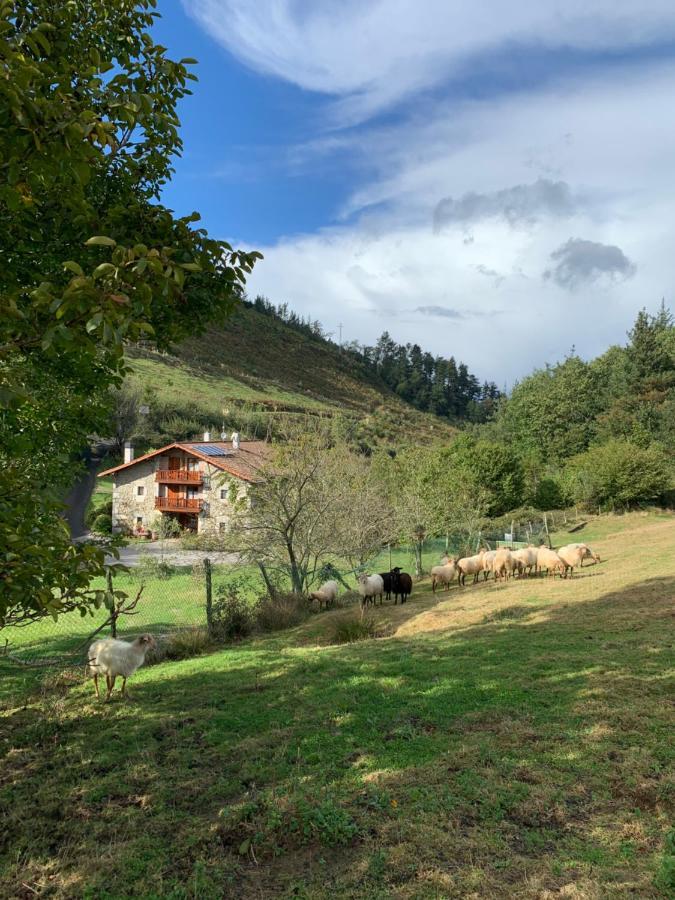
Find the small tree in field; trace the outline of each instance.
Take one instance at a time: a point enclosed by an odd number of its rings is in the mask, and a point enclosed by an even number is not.
[[[367,462],[355,456],[343,445],[334,446],[329,432],[320,426],[305,425],[304,429],[287,429],[286,443],[275,446],[271,459],[257,470],[259,481],[251,491],[251,503],[237,503],[232,523],[224,542],[229,550],[240,553],[243,559],[258,566],[269,590],[274,591],[274,581],[283,578],[289,582],[294,592],[305,593],[327,563],[344,560],[360,563],[378,551],[386,537],[386,518],[378,515],[379,510],[371,507],[375,497]]]

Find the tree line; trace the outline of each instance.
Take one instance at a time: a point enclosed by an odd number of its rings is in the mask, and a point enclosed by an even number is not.
[[[465,363],[456,361],[454,356],[446,358],[423,351],[419,344],[397,343],[386,330],[373,346],[353,341],[340,345],[343,352],[349,354],[363,369],[416,409],[455,421],[465,420],[478,423],[487,421],[493,414],[502,395],[495,383],[486,381],[482,383],[469,370]],[[299,315],[285,303],[276,305],[266,297],[259,295],[252,301],[246,299],[244,304],[264,315],[278,319],[291,328],[309,337],[328,343],[334,343],[320,321]]]

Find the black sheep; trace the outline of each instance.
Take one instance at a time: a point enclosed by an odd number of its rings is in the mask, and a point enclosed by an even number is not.
[[[391,572],[391,589],[394,594],[396,604],[400,595],[402,604],[406,602],[407,598],[412,592],[412,577],[407,573],[401,572],[400,567],[394,567]]]
[[[390,600],[391,596],[393,579],[393,572],[387,572],[385,573],[379,573],[383,581],[384,587],[384,595],[386,595],[386,599]]]

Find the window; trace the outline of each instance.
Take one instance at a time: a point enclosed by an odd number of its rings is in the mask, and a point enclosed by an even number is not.
[[[140,485],[138,486],[137,487],[137,496],[143,496],[145,492],[145,487],[141,485]]]
[[[220,521],[219,524],[219,532],[222,534],[226,532],[227,531],[228,523],[227,521]]]
[[[227,488],[221,488],[220,491],[220,499],[223,500],[227,500],[229,492]]]
[[[138,526],[142,526],[143,524],[143,517],[141,516],[137,516],[136,519],[136,525]]]

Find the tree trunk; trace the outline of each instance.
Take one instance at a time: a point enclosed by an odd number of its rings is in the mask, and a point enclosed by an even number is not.
[[[274,597],[276,590],[269,577],[264,564],[260,561],[257,562],[258,566],[266,586],[266,588],[270,597]]]
[[[205,577],[206,610],[207,628],[210,637],[213,637],[213,625],[212,602],[212,576],[211,563],[209,559],[205,557],[204,561]]]
[[[416,576],[419,578],[422,574],[422,542],[418,541],[415,546],[415,564]]]

